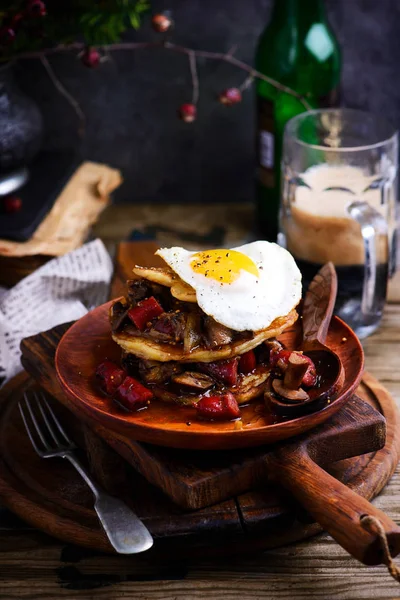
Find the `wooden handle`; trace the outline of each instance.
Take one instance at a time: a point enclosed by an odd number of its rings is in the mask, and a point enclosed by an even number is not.
[[[329,534],[347,551],[358,560],[367,565],[374,565],[383,563],[384,558],[381,541],[377,533],[368,531],[360,524],[361,517],[368,515],[378,519],[384,529],[392,556],[396,556],[400,551],[400,528],[386,515],[370,503],[330,475],[315,463],[303,448],[296,452],[287,452],[284,448],[277,451],[268,463],[268,467],[274,479],[278,481],[295,496],[304,507]]]
[[[326,339],[329,326],[332,316],[337,294],[337,276],[333,263],[329,262],[322,267],[311,282],[304,299],[304,303],[302,315],[303,335],[303,349],[311,348],[316,341],[324,344]]]

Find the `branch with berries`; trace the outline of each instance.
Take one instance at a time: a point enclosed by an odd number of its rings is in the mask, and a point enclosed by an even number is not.
[[[83,136],[85,127],[85,116],[79,103],[68,91],[58,78],[47,58],[53,54],[67,51],[76,53],[85,67],[96,68],[107,59],[110,52],[122,50],[137,50],[157,47],[164,50],[183,54],[187,56],[191,75],[192,89],[191,100],[179,106],[178,115],[186,123],[196,121],[200,87],[197,66],[197,59],[217,60],[226,62],[247,73],[246,78],[241,85],[223,90],[218,95],[219,102],[226,106],[232,106],[241,102],[244,91],[257,79],[264,81],[284,93],[294,96],[308,111],[311,107],[306,98],[290,88],[265,75],[234,56],[235,47],[226,53],[191,49],[174,43],[170,41],[174,25],[170,12],[153,15],[151,22],[154,30],[162,35],[160,40],[155,42],[120,42],[121,35],[130,27],[139,28],[142,16],[149,8],[148,0],[100,0],[96,2],[85,0],[71,0],[67,3],[60,3],[56,0],[22,0],[13,3],[12,8],[0,13],[0,59],[6,60],[10,58],[39,58],[56,88],[71,105],[79,119],[79,133]],[[29,35],[33,32],[40,32],[33,47]],[[86,42],[75,42],[78,33]],[[79,32],[75,31],[78,24]]]

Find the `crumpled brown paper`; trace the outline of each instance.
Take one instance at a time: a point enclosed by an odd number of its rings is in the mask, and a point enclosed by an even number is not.
[[[109,203],[111,194],[122,182],[121,172],[106,165],[89,162],[85,162],[74,173],[60,194],[52,208],[30,239],[24,242],[15,242],[7,240],[0,240],[0,256],[15,257],[38,255],[60,256],[81,246],[86,240],[90,227],[97,219],[99,215]]]

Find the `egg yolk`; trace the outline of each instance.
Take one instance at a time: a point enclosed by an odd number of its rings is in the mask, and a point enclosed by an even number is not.
[[[198,273],[222,283],[233,283],[238,278],[242,269],[259,278],[259,271],[257,266],[251,258],[244,254],[234,250],[218,249],[214,250],[202,251],[194,254],[191,266],[194,272]]]

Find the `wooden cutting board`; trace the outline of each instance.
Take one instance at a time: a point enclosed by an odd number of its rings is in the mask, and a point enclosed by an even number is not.
[[[173,503],[159,490],[133,469],[77,418],[57,404],[56,408],[60,413],[67,428],[85,452],[93,475],[111,493],[123,497],[150,529],[156,540],[154,547],[148,554],[158,560],[177,560],[184,556],[227,554],[241,554],[284,545],[313,535],[321,530],[287,492],[272,483],[265,482],[262,487],[231,499],[196,511],[183,510]],[[29,376],[23,372],[0,391],[0,501],[28,523],[66,542],[108,552],[113,552],[100,526],[93,508],[93,500],[89,489],[67,462],[57,459],[44,461],[35,454],[23,428],[17,405],[24,392],[37,388]],[[386,446],[381,450],[330,465],[326,468],[333,476],[364,497],[370,499],[377,495],[390,479],[397,461],[400,434],[395,403],[387,391],[372,376],[366,375],[357,392],[385,417],[387,424]]]

